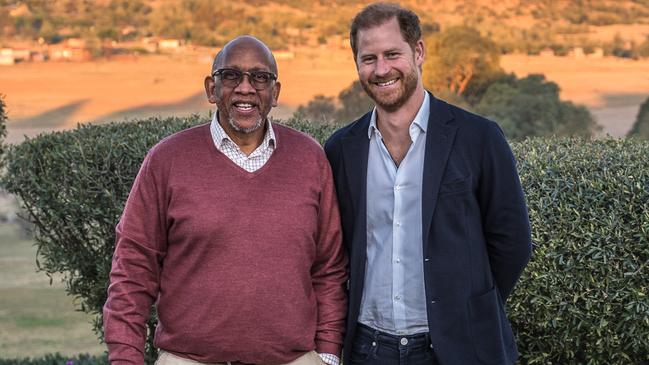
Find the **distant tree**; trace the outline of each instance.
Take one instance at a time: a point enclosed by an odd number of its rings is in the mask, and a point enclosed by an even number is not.
[[[294,118],[305,119],[314,122],[348,123],[353,121],[369,111],[373,108],[374,103],[364,91],[359,81],[357,80],[341,91],[337,98],[339,102],[336,103],[333,97],[328,97],[321,95],[317,95],[305,105],[301,105],[294,114]],[[335,107],[338,103],[339,107]]]
[[[103,40],[111,39],[112,40],[118,40],[118,33],[114,27],[110,26],[105,26],[107,27],[102,27],[97,29],[96,33],[97,37]]]
[[[440,24],[437,22],[431,21],[433,22],[424,21],[421,25],[423,35],[424,34],[429,35],[431,34],[440,32],[441,28]]]
[[[53,44],[59,42],[60,38],[57,27],[49,20],[45,20],[42,25],[39,31],[39,35],[49,44]]]
[[[585,107],[559,100],[559,86],[553,82],[546,81],[544,76],[536,74],[519,79],[512,75],[507,76],[489,86],[481,100],[476,104],[474,111],[498,122],[508,137],[514,139],[536,136],[591,136],[599,129],[590,113]]]
[[[649,36],[647,36],[644,41],[637,46],[637,56],[645,58],[649,57]]]
[[[4,152],[4,137],[5,139],[7,133],[6,126],[7,120],[8,120],[6,112],[6,105],[4,101],[4,95],[0,94],[0,155],[1,157]],[[1,162],[4,159],[0,159]]]
[[[166,2],[154,11],[151,17],[151,26],[153,31],[156,36],[180,39],[187,39],[187,37],[191,32],[191,16],[182,5],[175,2]]]
[[[327,123],[333,121],[336,113],[336,107],[333,96],[316,95],[306,106],[300,105],[295,114],[296,115],[311,122],[320,123]]]
[[[632,128],[626,136],[633,137],[638,137],[649,141],[649,98],[647,98],[641,106],[637,115],[636,120]]]
[[[336,121],[343,123],[348,123],[358,118],[369,111],[374,105],[374,103],[365,92],[361,86],[360,81],[356,80],[348,87],[339,93],[338,97],[340,104],[340,108],[336,113]]]
[[[564,14],[566,20],[573,24],[583,24],[587,22],[589,17],[589,10],[585,1],[581,0],[574,1],[568,2],[566,10]]]
[[[472,105],[468,103],[468,102],[463,96],[455,94],[446,89],[442,89],[434,92],[434,97],[454,105],[468,110],[472,110]]]
[[[470,101],[477,100],[490,84],[504,73],[499,64],[500,58],[499,48],[494,42],[483,36],[475,29],[464,26],[454,26],[433,35],[426,40],[426,60],[423,67],[424,85],[434,91],[447,90]]]
[[[632,42],[629,42],[618,33],[616,33],[612,41],[604,45],[604,49],[606,54],[618,57],[625,58],[637,58]]]
[[[108,6],[109,11],[113,21],[113,24],[123,26],[127,25],[138,26],[145,25],[148,23],[147,16],[153,9],[142,0],[111,0]]]

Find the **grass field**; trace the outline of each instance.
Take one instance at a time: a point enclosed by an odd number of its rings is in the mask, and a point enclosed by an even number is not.
[[[17,225],[0,224],[0,358],[12,358],[35,357],[58,352],[69,357],[80,353],[101,354],[105,349],[91,329],[91,319],[88,315],[77,311],[73,299],[67,296],[59,276],[54,278],[51,285],[48,276],[41,272],[36,272],[36,250],[32,241],[21,237]]]

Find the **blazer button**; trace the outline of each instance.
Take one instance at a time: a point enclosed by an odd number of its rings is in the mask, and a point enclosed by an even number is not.
[[[432,299],[431,304],[436,304],[436,302],[437,301],[433,300]]]

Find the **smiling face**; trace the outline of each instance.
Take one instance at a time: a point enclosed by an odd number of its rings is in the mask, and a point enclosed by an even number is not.
[[[374,100],[378,107],[390,111],[395,111],[405,104],[412,96],[419,87],[423,90],[420,71],[424,60],[423,43],[420,39],[413,49],[403,38],[396,18],[393,18],[378,26],[359,30],[357,38],[358,49],[356,61],[360,81],[367,94]]]
[[[222,82],[219,77],[207,77],[204,82],[209,102],[217,104],[220,124],[230,136],[257,133],[263,134],[263,128],[268,114],[272,107],[276,106],[281,84],[272,80],[264,90],[256,90],[250,82],[249,75],[244,75],[240,83],[234,87],[229,87]],[[259,41],[251,37],[242,37],[234,40],[225,46],[215,62],[215,69],[232,69],[244,72],[257,71],[264,71],[276,74],[276,66],[273,58],[268,48]]]

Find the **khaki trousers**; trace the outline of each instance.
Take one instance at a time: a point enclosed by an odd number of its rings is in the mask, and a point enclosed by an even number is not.
[[[155,363],[155,365],[230,365],[227,363],[212,363],[210,364],[198,362],[193,360],[180,357],[165,351],[161,350],[158,358]],[[315,351],[311,351],[288,363],[280,365],[326,365]]]

